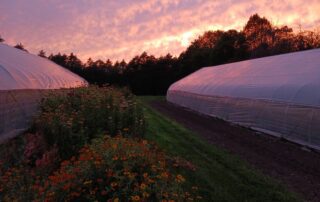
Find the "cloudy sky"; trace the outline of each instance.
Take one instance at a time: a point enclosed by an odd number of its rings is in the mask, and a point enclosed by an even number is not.
[[[105,59],[109,58],[113,60],[129,59],[144,51],[159,56],[169,52],[176,56],[187,47],[190,42],[206,30],[213,30],[220,29],[224,30],[232,28],[241,30],[250,15],[257,13],[268,18],[276,25],[287,24],[298,30],[300,24],[303,29],[320,29],[320,0],[314,0],[181,0],[1,0],[0,7],[0,34],[11,46],[19,42],[23,43],[30,52],[36,53],[43,48],[47,53],[66,53],[75,52],[83,61],[90,57],[97,59]]]

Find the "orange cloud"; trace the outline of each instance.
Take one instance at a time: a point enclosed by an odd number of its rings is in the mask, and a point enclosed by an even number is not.
[[[297,29],[301,26],[306,29],[312,29],[319,26],[320,20],[318,13],[320,6],[319,0],[309,0],[306,4],[305,0],[285,0],[280,3],[276,0],[232,0],[218,1],[196,0],[119,0],[115,1],[87,0],[70,1],[60,0],[31,0],[27,1],[19,0],[14,1],[8,0],[2,0],[0,7],[0,33],[7,42],[13,45],[18,42],[22,42],[30,52],[36,53],[43,48],[48,53],[62,52],[67,53],[74,52],[84,60],[90,57],[97,59],[105,59],[109,58],[113,60],[130,59],[141,52],[146,51],[157,56],[169,53],[177,55],[186,48],[191,41],[207,30],[224,29],[241,29],[251,14],[257,13],[270,19],[274,24],[279,25],[287,24]]]

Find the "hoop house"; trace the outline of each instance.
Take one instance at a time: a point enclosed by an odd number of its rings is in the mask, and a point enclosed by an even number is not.
[[[182,79],[171,85],[167,93],[167,100],[173,103],[193,110],[208,115],[220,118],[237,124],[255,129],[266,133],[284,138],[294,142],[320,150],[320,49],[311,50],[256,59],[210,67],[203,68]]]
[[[0,44],[0,142],[7,138],[15,136],[28,127],[33,115],[37,112],[39,101],[47,91],[54,89],[71,88],[87,85],[85,80],[62,67],[46,59],[9,46],[4,44]]]

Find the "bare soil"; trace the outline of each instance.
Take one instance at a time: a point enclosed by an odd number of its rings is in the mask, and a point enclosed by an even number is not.
[[[222,120],[212,117],[203,115],[169,103],[165,101],[154,101],[150,103],[152,107],[181,124],[202,137],[208,142],[233,154],[238,156],[246,161],[256,169],[269,176],[276,179],[288,187],[288,189],[297,193],[303,197],[307,201],[320,201],[320,153],[304,148],[299,145],[291,143],[282,139],[259,133],[250,129],[231,124]]]

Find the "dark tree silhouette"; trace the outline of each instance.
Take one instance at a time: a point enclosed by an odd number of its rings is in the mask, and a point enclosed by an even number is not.
[[[51,54],[51,56],[50,54],[48,58],[59,65],[60,65],[67,68],[67,56],[68,55],[59,53],[55,55]]]
[[[14,48],[15,48],[28,52],[25,48],[23,44],[21,43],[19,43],[15,45]]]
[[[254,57],[258,57],[262,56],[267,55],[269,54],[268,50],[269,50],[273,43],[274,38],[273,34],[273,27],[271,23],[265,18],[261,17],[257,14],[253,14],[249,19],[249,20],[245,26],[243,32],[246,38],[249,45],[249,49]]]
[[[132,58],[127,64],[123,59],[121,62],[117,61],[114,63],[110,60],[94,60],[90,58],[85,64],[72,53],[69,55],[59,53],[55,55],[50,54],[49,59],[66,68],[78,74],[91,83],[100,85],[109,84],[120,86],[128,86],[135,94],[156,95],[164,95],[171,84],[181,78],[205,66],[211,66],[254,58],[315,48],[320,48],[320,32],[304,31],[295,34],[290,27],[286,26],[278,27],[273,25],[267,19],[256,14],[250,17],[243,30],[239,31],[235,30],[221,31],[208,31],[194,40],[186,50],[180,54],[178,58],[169,54],[164,56],[156,57],[145,52]]]
[[[45,58],[46,58],[46,54],[44,50],[40,50],[38,54],[38,56]]]
[[[4,42],[5,41],[1,36],[0,34],[0,43]]]

